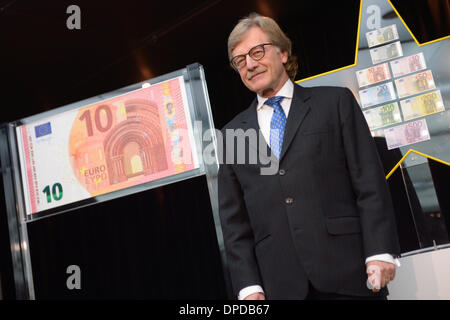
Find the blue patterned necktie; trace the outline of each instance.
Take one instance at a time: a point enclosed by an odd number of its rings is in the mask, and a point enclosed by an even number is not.
[[[286,123],[286,117],[281,105],[281,101],[285,98],[281,96],[276,96],[266,100],[264,104],[274,107],[274,112],[271,119],[270,128],[270,147],[273,153],[279,159],[281,152],[283,139]]]

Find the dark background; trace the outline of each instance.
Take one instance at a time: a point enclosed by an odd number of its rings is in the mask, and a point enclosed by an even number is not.
[[[187,0],[183,1],[4,1],[0,2],[0,123],[13,121],[183,68],[194,61],[204,65],[215,126],[220,128],[248,106],[254,96],[241,83],[239,78],[229,66],[226,43],[228,35],[238,19],[253,11],[275,18],[293,41],[293,52],[299,57],[300,68],[297,80],[353,64],[360,2],[355,0],[337,1],[289,1],[285,0],[215,1]],[[38,299],[132,298],[139,299],[224,299],[227,295],[205,176],[110,201],[30,223],[29,236],[36,295]],[[424,42],[449,34],[449,17],[435,7],[448,8],[449,1],[404,1],[393,1],[420,42]],[[3,189],[0,185],[0,272],[4,298],[14,300],[15,296]],[[82,289],[69,291],[66,286],[66,267],[74,264],[80,266],[82,273]],[[68,30],[66,8],[73,3],[81,7],[81,30]]]

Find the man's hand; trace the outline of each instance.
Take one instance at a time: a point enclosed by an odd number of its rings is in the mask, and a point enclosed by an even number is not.
[[[396,268],[394,264],[382,261],[375,260],[367,263],[366,266],[366,271],[368,275],[368,280],[372,287],[372,292],[377,292],[395,278],[395,274]]]
[[[258,292],[258,293],[251,294],[245,298],[243,299],[246,300],[265,300],[265,295],[262,293]]]

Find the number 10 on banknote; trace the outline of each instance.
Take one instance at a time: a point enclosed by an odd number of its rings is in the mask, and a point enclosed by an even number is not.
[[[34,123],[30,123],[16,128],[17,132],[23,182],[27,215],[30,214],[152,181],[195,169],[199,167],[191,120],[183,77],[176,78],[90,105],[56,115]]]

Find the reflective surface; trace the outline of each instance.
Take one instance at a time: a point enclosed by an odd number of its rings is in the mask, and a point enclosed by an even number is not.
[[[449,171],[450,169],[440,163],[427,163],[400,169],[405,185],[412,217],[414,222],[420,247],[423,248],[446,244],[449,242],[449,230],[450,212],[447,211],[448,203],[447,198],[438,198],[437,191],[441,193],[446,191],[442,189],[445,182],[445,175],[438,174],[445,170]],[[434,175],[430,171],[434,170]],[[428,160],[430,162],[434,160]]]
[[[226,299],[226,294],[220,253],[218,248],[211,205],[208,200],[208,188],[205,175],[187,180],[119,198],[26,224],[29,234],[36,299],[146,299],[157,300],[200,299]],[[67,282],[74,273],[68,273],[68,266],[79,266],[81,289],[68,289]]]

